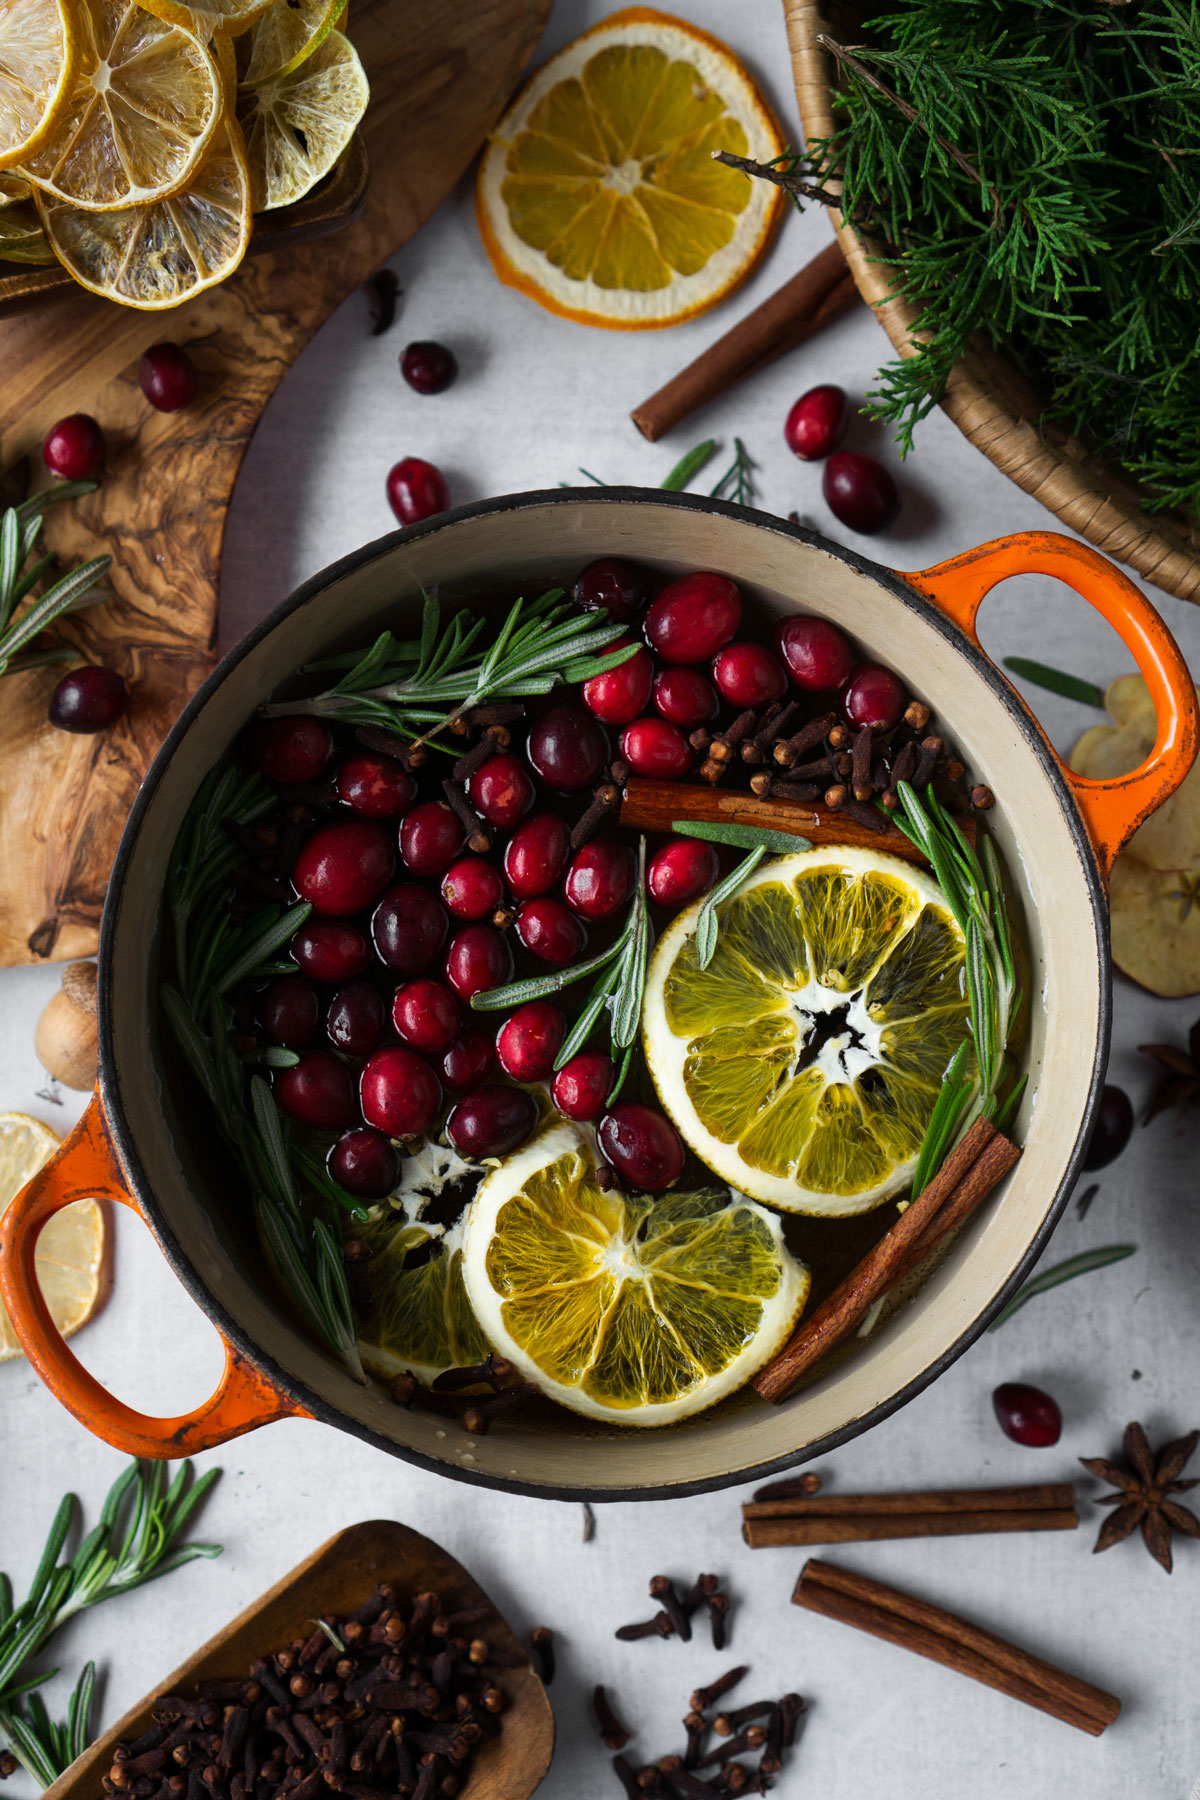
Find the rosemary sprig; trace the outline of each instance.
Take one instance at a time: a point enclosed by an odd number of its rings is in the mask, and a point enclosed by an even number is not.
[[[678,835],[740,848],[752,849],[760,845],[767,850],[781,854],[805,851],[813,847],[811,841],[801,835],[731,821],[674,820],[670,829]]]
[[[41,532],[44,513],[51,504],[94,491],[96,483],[83,481],[57,484],[0,514],[0,677],[55,662],[78,660],[78,653],[70,647],[37,650],[35,640],[58,618],[101,602],[107,596],[96,585],[111,566],[111,555],[100,555],[65,573],[32,599],[36,588],[55,562],[50,553],[29,561]],[[27,599],[31,602],[18,617],[18,609]]]
[[[1104,704],[1104,692],[1095,685],[1071,674],[1023,657],[1007,657],[1002,660],[1005,668],[1034,684],[1059,695],[1096,708],[1102,708]]]
[[[748,853],[731,873],[708,893],[698,914],[695,936],[698,963],[701,968],[707,968],[711,962],[717,946],[719,927],[717,909],[737,891],[767,853],[766,846],[760,843]]]
[[[711,458],[716,448],[716,439],[709,439],[694,447],[676,463],[659,485],[661,490],[676,491],[684,489]],[[578,472],[595,485],[604,486],[613,485],[581,466]],[[574,484],[560,481],[558,485],[565,488]]]
[[[989,1330],[994,1332],[1030,1300],[1069,1280],[1119,1262],[1135,1253],[1138,1246],[1129,1244],[1116,1244],[1099,1247],[1079,1254],[1036,1275],[1023,1285],[990,1325]]]
[[[25,1703],[17,1700],[0,1706],[0,1735],[6,1738],[18,1760],[43,1787],[48,1787],[82,1754],[90,1739],[90,1718],[96,1671],[94,1662],[88,1661],[69,1699],[66,1723],[52,1721],[39,1694],[33,1692]],[[57,1670],[35,1678],[39,1684]]]
[[[733,461],[710,491],[712,497],[727,498],[740,505],[751,506],[756,498],[756,486],[752,472],[757,466],[750,457],[740,437],[734,437],[735,452]]]

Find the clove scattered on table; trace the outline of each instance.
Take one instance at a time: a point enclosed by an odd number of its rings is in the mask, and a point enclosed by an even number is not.
[[[726,1646],[730,1598],[719,1590],[719,1577],[711,1574],[701,1574],[692,1585],[680,1593],[675,1584],[665,1575],[651,1576],[649,1584],[650,1597],[659,1603],[660,1609],[651,1619],[629,1623],[618,1628],[615,1635],[620,1641],[633,1641],[650,1636],[677,1637],[686,1643],[692,1636],[691,1617],[703,1608],[708,1610],[713,1648],[720,1649]]]
[[[730,1712],[712,1714],[717,1702],[749,1672],[746,1666],[738,1666],[693,1693],[683,1724],[687,1746],[682,1753],[668,1753],[637,1768],[625,1754],[614,1755],[612,1766],[629,1800],[643,1800],[647,1796],[660,1796],[664,1800],[713,1800],[714,1796],[766,1793],[784,1764],[784,1753],[794,1745],[798,1719],[806,1702],[796,1692],[752,1703]],[[619,1752],[625,1751],[629,1735],[616,1719],[603,1687],[595,1689],[594,1705],[605,1744]]]

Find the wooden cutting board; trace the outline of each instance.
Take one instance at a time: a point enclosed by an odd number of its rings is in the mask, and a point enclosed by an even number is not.
[[[246,445],[275,387],[304,344],[341,301],[417,230],[462,174],[515,88],[545,23],[552,0],[355,0],[349,31],[370,77],[372,98],[363,128],[372,171],[363,213],[335,236],[247,259],[235,278],[171,313],[139,314],[80,292],[0,323],[0,450],[6,468],[28,455],[41,476],[40,443],[57,417],[84,410],[100,419],[110,443],[106,478],[96,494],[48,514],[46,540],[63,558],[77,561],[106,549],[114,556],[111,602],[81,615],[65,631],[89,660],[120,669],[134,687],[130,712],[117,727],[96,736],[74,737],[49,727],[45,708],[62,668],[6,678],[0,684],[0,965],[64,959],[92,954],[112,859],[133,797],[163,737],[214,661],[221,545],[231,492]],[[186,345],[201,375],[198,401],[178,415],[157,414],[144,402],[135,375],[144,348],[166,337]]]

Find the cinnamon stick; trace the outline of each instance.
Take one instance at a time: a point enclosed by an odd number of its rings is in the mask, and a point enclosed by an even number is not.
[[[792,1598],[794,1603],[867,1632],[933,1660],[1096,1736],[1118,1717],[1121,1703],[1117,1698],[952,1613],[836,1565],[811,1560],[806,1563]]]
[[[656,441],[684,419],[746,377],[817,333],[855,302],[858,293],[836,240],[758,307],[753,310],[672,379],[632,411],[632,420],[647,440]]]
[[[785,1547],[952,1536],[1077,1529],[1080,1519],[1073,1508],[1042,1508],[940,1512],[887,1513],[847,1515],[781,1516],[743,1520],[743,1539],[750,1548]]]
[[[1053,1483],[964,1490],[927,1490],[873,1494],[818,1494],[743,1503],[742,1512],[745,1519],[791,1518],[821,1515],[846,1517],[900,1515],[949,1515],[966,1511],[1001,1513],[1017,1509],[1051,1511],[1075,1507],[1075,1489],[1072,1483]]]

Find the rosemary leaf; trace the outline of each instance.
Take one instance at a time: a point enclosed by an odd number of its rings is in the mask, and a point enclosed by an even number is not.
[[[682,457],[660,484],[660,489],[668,491],[679,491],[687,487],[696,474],[710,459],[716,449],[716,439],[709,439],[696,446]]]
[[[596,1022],[622,977],[621,959],[612,959],[602,969],[572,1027],[562,1043],[554,1063],[555,1072],[565,1066],[584,1046]]]
[[[623,1088],[630,1069],[634,1048],[632,1043],[626,1050],[612,1086],[606,1098],[605,1105],[610,1110],[615,1104]]]
[[[771,852],[790,853],[812,849],[811,841],[799,835],[736,822],[683,820],[673,820],[670,829],[678,835],[746,849],[761,847]]]
[[[646,897],[645,874],[646,845],[644,836],[640,841],[637,882],[632,907],[632,936],[623,961],[621,980],[613,999],[612,1010],[611,1041],[615,1048],[628,1051],[635,1044],[641,1017],[648,955],[651,945],[651,932]]]
[[[1084,1252],[1044,1271],[1024,1284],[1014,1297],[1001,1311],[989,1327],[994,1332],[1030,1300],[1069,1280],[1116,1263],[1127,1258],[1136,1252],[1138,1246],[1130,1244],[1113,1244]]]
[[[698,962],[701,968],[708,968],[717,947],[719,922],[716,909],[736,892],[766,854],[766,848],[760,844],[749,853],[728,876],[709,893],[700,910],[696,924],[695,937]]]
[[[223,994],[252,972],[257,971],[259,965],[296,934],[310,915],[313,907],[307,903],[299,903],[290,909],[240,949],[239,953],[221,974],[215,985],[217,992]]]
[[[618,957],[630,941],[633,927],[629,922],[616,942],[593,958],[538,976],[500,987],[484,990],[472,996],[470,1003],[472,1009],[478,1011],[495,1011],[513,1007],[560,992],[567,986],[596,973]]]
[[[1094,684],[1065,672],[1023,657],[1005,657],[1003,666],[1031,683],[1064,697],[1076,700],[1083,704],[1102,709],[1104,705],[1104,692]]]

